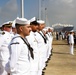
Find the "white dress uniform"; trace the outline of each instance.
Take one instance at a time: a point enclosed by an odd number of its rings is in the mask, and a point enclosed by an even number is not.
[[[9,57],[9,52],[8,45],[9,45],[12,38],[11,37],[10,33],[6,31],[2,31],[6,34],[0,35],[0,64],[1,62],[0,71],[0,75],[7,75],[7,72],[5,70],[5,66],[8,61]]]
[[[26,37],[28,41],[29,42],[31,47],[33,48],[34,58],[35,59],[31,59],[30,63],[31,61],[31,68],[30,66],[31,71],[30,69],[31,73],[31,75],[38,75],[38,68],[39,56],[39,50],[37,46],[37,41],[35,37],[35,33],[31,31],[30,35]]]
[[[48,39],[48,43],[47,47],[48,45],[47,54],[47,60],[51,54],[51,39],[47,33],[46,35]]]
[[[45,34],[41,31],[39,32],[45,37],[46,41],[46,44],[44,41],[45,47],[44,53],[45,59],[44,58],[45,62],[47,61],[47,57],[48,47],[49,42],[48,38],[46,34],[44,35]]]
[[[70,33],[69,38],[70,50],[70,54],[74,55],[74,39],[73,34],[71,34]]]
[[[49,57],[52,53],[51,54],[52,47],[53,35],[52,37],[51,32],[48,32],[47,36],[48,34],[49,45],[48,56]]]
[[[47,49],[46,44],[45,45],[44,40],[41,35],[37,32],[36,33],[36,38],[39,51],[39,70],[38,75],[41,75],[42,73],[42,68],[43,70],[46,65],[45,62],[46,58],[45,60],[46,54],[47,53],[45,53]]]
[[[29,51],[27,46],[24,42],[19,36],[21,35],[17,34],[14,36],[14,38],[11,42],[9,46],[10,54],[9,64],[10,66],[10,75],[31,75],[30,72],[30,56]]]

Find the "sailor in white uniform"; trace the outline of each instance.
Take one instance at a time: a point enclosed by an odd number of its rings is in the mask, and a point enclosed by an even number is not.
[[[53,28],[49,27],[47,27],[47,31],[48,29],[47,33],[49,42],[49,46],[48,55],[48,59],[52,54],[52,47],[53,35],[52,37]]]
[[[31,30],[30,25],[30,23],[27,19],[23,18],[17,18],[16,20],[16,24],[15,24],[17,31],[17,35],[16,33],[12,40],[9,46],[10,56],[9,63],[8,63],[10,71],[10,75],[31,75],[30,72],[30,58],[34,59],[32,58],[34,58],[33,54],[33,50],[30,46],[29,44],[24,38],[29,35]]]
[[[12,23],[12,29],[11,34],[13,38],[16,33],[17,33],[15,25],[15,19]]]
[[[34,55],[34,59],[31,59],[30,63],[31,61],[31,68],[30,66],[31,71],[30,69],[31,73],[31,75],[38,75],[38,68],[39,56],[39,50],[37,45],[37,41],[35,37],[35,34],[38,28],[39,23],[38,25],[36,18],[37,17],[34,17],[31,19],[30,20],[31,23],[30,23],[32,31],[31,31],[30,35],[26,37],[28,41],[33,49]]]
[[[48,31],[45,27],[42,31],[46,36],[48,40],[47,39],[47,43],[46,46],[47,44],[46,49],[47,47],[46,52],[46,63],[48,59],[48,58],[49,46],[49,41],[50,43],[49,36],[47,34]]]
[[[38,30],[38,32],[36,34],[36,39],[38,43],[37,46],[38,44],[39,54],[39,70],[38,75],[42,75],[42,70],[45,68],[46,64],[45,65],[46,57],[46,53],[45,53],[47,49],[47,45],[46,47],[47,41],[43,33],[42,34],[42,30],[45,26],[45,22],[41,20],[36,21],[39,23]]]
[[[70,49],[70,54],[74,55],[74,38],[73,33],[74,35],[73,31],[70,31],[69,39]]]
[[[4,23],[2,26],[2,31],[3,29],[2,33],[3,32],[0,36],[0,64],[1,62],[0,71],[0,75],[7,75],[7,73],[5,69],[5,66],[8,61],[9,57],[9,52],[8,45],[9,45],[12,38],[10,32],[12,28],[12,23],[8,22]]]

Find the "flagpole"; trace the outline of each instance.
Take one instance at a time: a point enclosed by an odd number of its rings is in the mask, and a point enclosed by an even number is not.
[[[41,0],[39,0],[39,19],[41,19]]]
[[[21,17],[24,18],[24,0],[22,0],[21,3]]]

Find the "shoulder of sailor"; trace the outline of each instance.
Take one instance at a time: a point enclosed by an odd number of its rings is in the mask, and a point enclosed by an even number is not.
[[[14,36],[11,41],[11,44],[21,44],[25,42],[19,37],[21,36]]]
[[[5,32],[4,31],[0,31],[0,35],[5,35]]]
[[[1,31],[0,34],[0,39],[5,39],[9,38],[8,34],[4,31]]]
[[[0,31],[0,35],[7,36],[11,35],[10,32],[4,31]]]

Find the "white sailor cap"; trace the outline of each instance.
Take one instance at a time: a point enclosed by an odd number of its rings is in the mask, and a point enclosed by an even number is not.
[[[15,23],[24,25],[29,24],[30,24],[30,21],[25,18],[21,18],[17,17],[15,21]]]
[[[12,26],[12,21],[9,21],[4,23],[3,22],[2,26]]]
[[[52,27],[45,27],[48,29],[54,30],[54,28]]]
[[[4,23],[3,24],[3,25],[6,24],[12,23],[12,21],[8,21]]]
[[[46,31],[45,32],[49,30],[47,28],[43,28],[42,31]]]
[[[72,32],[74,32],[74,30],[69,31]]]
[[[30,25],[35,25],[36,26],[40,24],[37,22],[37,18],[36,17],[32,17],[34,18],[30,19]]]
[[[15,19],[12,23],[12,28],[15,28]]]
[[[44,24],[46,22],[42,20],[40,20],[36,21],[40,24]]]
[[[32,17],[34,18],[30,19],[30,22],[33,22],[37,20],[36,17]]]

